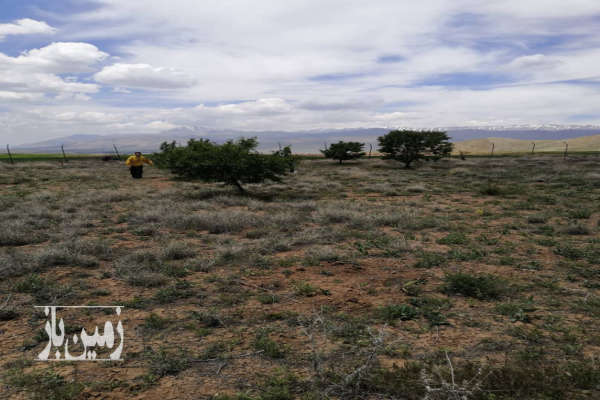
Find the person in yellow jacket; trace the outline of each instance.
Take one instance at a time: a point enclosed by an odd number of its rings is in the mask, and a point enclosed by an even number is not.
[[[136,152],[126,160],[126,165],[129,166],[130,172],[132,177],[136,179],[142,178],[143,172],[143,164],[153,165],[153,162],[149,159],[145,157],[140,152]]]

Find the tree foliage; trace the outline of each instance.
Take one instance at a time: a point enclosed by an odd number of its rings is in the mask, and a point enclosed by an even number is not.
[[[348,142],[340,141],[337,143],[333,143],[327,148],[321,151],[325,157],[337,160],[339,160],[340,165],[344,160],[356,159],[364,156],[365,152],[363,151],[364,143],[354,142]]]
[[[411,163],[420,159],[431,160],[436,161],[443,157],[448,157],[453,149],[446,132],[429,130],[425,131],[403,130],[394,130],[385,135],[378,138],[380,147],[379,151],[384,154],[384,158],[397,160],[403,162],[406,168],[410,168]]]
[[[187,179],[198,179],[209,182],[223,182],[236,187],[241,192],[245,192],[242,183],[259,183],[267,180],[280,181],[282,176],[294,170],[296,160],[291,153],[291,149],[287,147],[272,154],[261,154],[256,151],[258,143],[256,138],[243,138],[236,140],[229,140],[221,145],[206,139],[190,139],[186,146],[177,147],[176,142],[162,143],[159,153],[154,154],[153,158],[156,166],[169,170],[177,176]]]

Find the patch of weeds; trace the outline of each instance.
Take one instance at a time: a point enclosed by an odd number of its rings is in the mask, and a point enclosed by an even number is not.
[[[149,370],[152,378],[159,379],[164,376],[171,375],[176,375],[190,366],[190,360],[187,352],[183,349],[173,352],[168,351],[164,348],[160,348],[157,352],[151,349],[146,353],[147,359],[149,363]]]
[[[281,300],[280,299],[277,295],[273,294],[265,293],[261,293],[256,296],[256,297],[259,302],[263,304],[273,304],[277,303]]]
[[[217,328],[223,326],[221,319],[215,312],[204,312],[192,311],[191,316],[194,320],[199,322],[202,327],[209,328]]]
[[[144,325],[143,323],[144,328],[151,330],[161,330],[165,328],[170,324],[170,319],[162,317],[152,312],[149,316],[144,319]]]
[[[446,258],[443,254],[422,250],[417,253],[417,261],[414,265],[415,268],[429,268],[438,267],[446,263]]]
[[[576,208],[568,211],[568,215],[570,218],[577,219],[588,219],[591,217],[592,213],[591,209],[585,208]]]
[[[526,313],[535,311],[536,309],[532,304],[532,299],[530,298],[527,302],[521,303],[503,303],[496,305],[495,310],[499,313],[503,315],[508,316],[512,322],[522,322],[527,323],[531,322],[531,317]]]
[[[164,247],[161,251],[160,255],[161,259],[166,260],[179,260],[194,257],[196,253],[191,249],[189,245],[179,242],[171,242]]]
[[[420,278],[421,279],[412,280],[407,282],[402,285],[402,289],[401,290],[409,296],[416,296],[420,295],[423,289],[422,290],[422,285],[426,284],[426,279]]]
[[[390,305],[384,306],[378,309],[377,312],[378,317],[389,323],[393,323],[398,319],[402,321],[411,320],[418,316],[418,311],[413,307],[409,305],[403,304],[401,305]]]
[[[590,235],[591,233],[590,229],[586,226],[581,224],[571,224],[566,228],[564,229],[564,233],[571,235]]]
[[[26,293],[31,295],[37,303],[51,303],[57,300],[72,296],[75,294],[73,288],[68,286],[63,286],[56,282],[48,280],[37,274],[31,274],[15,283],[14,288],[15,292]]]
[[[439,244],[448,245],[460,245],[467,244],[469,241],[468,237],[463,233],[461,232],[452,232],[450,233],[444,237],[437,240],[438,245]]]
[[[188,260],[184,266],[185,269],[197,272],[205,272],[203,273],[211,272],[214,268],[216,261],[214,258],[193,258],[195,259]]]
[[[48,239],[48,235],[31,230],[22,228],[18,225],[14,226],[2,226],[0,229],[0,246],[22,246],[30,244],[40,243],[45,241]]]
[[[539,238],[541,239],[536,239],[534,242],[539,245],[541,246],[548,247],[554,247],[557,245],[557,241],[553,239],[549,238]]]
[[[499,264],[502,265],[507,266],[511,266],[515,264],[516,263],[516,259],[514,257],[508,256],[501,256],[499,260]]]
[[[472,248],[466,249],[457,249],[453,248],[447,253],[447,257],[452,260],[461,261],[469,261],[478,260],[487,256],[487,251],[484,249]]]
[[[303,391],[301,387],[301,382],[293,373],[282,370],[280,370],[265,378],[260,382],[261,394],[256,400],[292,400],[298,398],[297,395]],[[306,400],[313,400],[309,398]]]
[[[584,299],[577,299],[572,305],[572,309],[575,311],[580,312],[596,317],[600,317],[600,297],[594,296]]]
[[[518,264],[517,268],[523,270],[531,270],[538,271],[543,269],[542,265],[539,261],[535,260],[530,260],[526,262]]]
[[[280,359],[285,358],[287,350],[284,345],[278,343],[270,339],[268,330],[264,329],[260,329],[257,333],[253,343],[255,350],[259,351],[263,351],[263,354],[271,358]]]
[[[476,275],[468,273],[459,272],[446,275],[444,279],[445,283],[442,288],[442,291],[447,294],[459,294],[468,297],[472,297],[481,300],[491,300],[500,298],[505,293],[507,284],[505,280],[497,276],[489,274],[484,274]]]
[[[485,234],[482,234],[477,237],[477,240],[485,245],[490,246],[494,246],[499,244],[500,240],[497,238],[491,237]]]
[[[207,347],[203,349],[202,354],[201,352],[200,358],[204,360],[215,359],[223,359],[224,355],[227,351],[227,346],[225,342],[220,341],[209,343]]]
[[[331,332],[335,337],[344,339],[344,343],[355,343],[359,340],[367,336],[367,326],[360,321],[353,318],[348,318],[348,319],[338,324],[334,324],[331,328]]]
[[[176,282],[175,284],[169,287],[161,289],[155,294],[153,298],[157,303],[162,304],[166,304],[175,301],[179,299],[188,298],[195,294],[192,288],[192,284],[185,280],[181,280]]]
[[[320,288],[316,287],[309,283],[307,282],[302,281],[298,282],[295,282],[292,284],[296,295],[307,297],[311,297],[317,295],[321,290]]]
[[[419,297],[411,299],[411,305],[417,308],[421,314],[429,323],[432,326],[450,325],[443,312],[451,308],[452,304],[448,299],[444,299],[432,297]]]
[[[408,362],[400,367],[395,364],[392,368],[385,368],[378,366],[366,370],[360,383],[360,391],[363,393],[376,393],[384,396],[388,398],[397,398],[405,400],[419,400],[424,398],[425,394],[425,387],[422,380],[424,365],[417,362]],[[331,381],[343,383],[344,375],[339,376],[334,375],[329,378]]]
[[[555,230],[553,226],[549,225],[538,225],[533,231],[533,233],[546,236],[552,236],[555,234]]]
[[[508,329],[507,333],[512,336],[524,340],[529,343],[533,343],[540,344],[544,340],[544,336],[542,331],[538,328],[534,327],[530,329],[523,326],[515,326]]]
[[[585,256],[585,252],[583,250],[573,246],[569,244],[565,244],[563,245],[559,245],[555,247],[554,252],[556,254],[564,257],[571,260],[577,260],[582,258]]]
[[[158,226],[155,224],[145,224],[147,225],[137,226],[131,230],[132,233],[137,236],[144,237],[150,237],[154,236],[158,234],[159,230]]]
[[[318,246],[316,247],[312,247],[306,251],[304,258],[303,263],[308,266],[314,265],[318,265],[322,262],[333,262],[340,261],[343,257],[337,250],[332,247],[326,246]]]
[[[489,182],[479,188],[479,193],[483,195],[492,196],[496,196],[504,194],[506,192],[505,188],[495,183]]]
[[[163,286],[167,284],[169,280],[163,274],[152,272],[148,272],[142,271],[142,272],[127,274],[126,281],[129,285],[134,286],[150,288]]]
[[[263,270],[267,270],[271,269],[273,265],[273,261],[271,257],[267,257],[262,255],[257,254],[252,256],[248,263],[250,266]]]
[[[82,383],[72,381],[68,381],[63,376],[51,369],[36,372],[26,373],[20,368],[9,369],[7,376],[7,382],[13,386],[29,392],[34,400],[66,400],[78,398],[84,388]]]
[[[55,266],[73,266],[92,267],[96,267],[99,265],[98,260],[91,256],[81,254],[73,251],[66,246],[54,247],[44,248],[35,254],[36,263],[39,269],[44,269]]]
[[[408,242],[406,236],[401,238],[393,239],[389,241],[387,245],[384,249],[384,256],[389,257],[398,257],[402,255],[411,251],[412,250],[410,245]]]
[[[528,223],[533,224],[544,224],[547,222],[548,218],[546,215],[540,214],[536,214],[532,215],[529,215],[527,219]]]
[[[136,296],[132,299],[124,302],[123,305],[128,308],[139,309],[143,309],[147,307],[149,303],[150,303],[148,299],[143,298],[143,297]]]

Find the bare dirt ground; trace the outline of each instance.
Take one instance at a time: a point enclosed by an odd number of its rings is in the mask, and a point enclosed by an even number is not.
[[[0,165],[0,397],[48,399],[370,399],[600,399],[600,226],[600,157],[578,155],[570,158],[540,157],[446,160],[406,170],[396,163],[373,159],[339,165],[325,160],[308,160],[282,182],[248,186],[246,197],[223,185],[173,180],[166,172],[147,167],[143,180],[132,180],[122,163],[77,160],[66,164],[31,162]],[[33,305],[123,305],[124,346],[122,362],[44,362],[35,360],[47,343],[44,313]],[[68,336],[119,319],[109,312],[61,309]],[[73,353],[80,354],[82,347],[72,346]]]

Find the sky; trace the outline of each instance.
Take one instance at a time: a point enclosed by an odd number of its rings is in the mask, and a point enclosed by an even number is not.
[[[14,145],[76,134],[152,133],[179,128],[254,130],[301,130],[369,127],[395,127],[500,126],[551,124],[600,125],[600,4],[599,0],[419,0],[374,0],[370,2],[349,0],[93,0],[0,0],[0,142]]]

